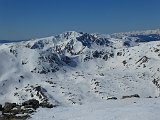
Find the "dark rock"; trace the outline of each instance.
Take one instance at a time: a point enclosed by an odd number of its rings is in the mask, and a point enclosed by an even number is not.
[[[159,52],[160,50],[158,49],[157,49],[153,52]]]
[[[27,120],[25,119],[30,118],[30,115],[26,114],[28,115],[18,116],[10,114],[6,114],[2,116],[0,116],[0,120]]]
[[[33,105],[25,105],[24,108],[33,108]]]
[[[44,70],[40,71],[40,74],[47,74],[49,72],[47,70]]]
[[[60,59],[67,64],[68,64],[72,61],[71,60],[68,56],[64,56]]]
[[[37,109],[39,106],[39,101],[35,99],[31,99],[22,103],[22,106],[29,108],[32,108]]]
[[[47,83],[52,84],[54,83],[51,81],[46,81]]]
[[[136,62],[136,64],[140,62],[140,64],[147,62],[148,62],[149,58],[147,56],[143,56],[141,59]]]
[[[13,109],[15,106],[16,108],[16,103],[12,103],[6,102],[3,108],[3,112],[10,112],[12,108]]]
[[[87,56],[84,58],[84,62],[86,61],[90,61],[88,60],[93,59],[89,56]]]
[[[117,56],[121,56],[122,54],[122,52],[117,52]]]
[[[100,76],[104,76],[104,74],[102,73],[99,74]]]
[[[24,76],[20,76],[20,78],[24,79]]]
[[[22,111],[23,115],[25,113],[30,114],[37,111],[34,110],[29,108],[26,109]]]
[[[41,86],[37,86],[36,88],[35,86],[35,90],[39,92],[43,91],[42,90],[42,87]]]
[[[103,58],[106,62],[108,59],[108,55],[107,54],[103,56]]]
[[[127,63],[127,61],[125,60],[121,62],[124,64],[124,67]]]
[[[48,91],[40,86],[38,86],[34,88],[35,90],[36,91],[40,93],[40,95],[41,93],[43,97],[46,97],[43,92],[47,92]]]
[[[9,112],[12,113],[14,115],[21,113],[22,111],[20,106],[16,107],[16,109],[13,109]]]
[[[95,58],[99,58],[101,55],[99,51],[98,53],[97,49],[93,54],[94,59]]]
[[[2,105],[0,103],[0,111],[2,111]]]
[[[149,98],[153,98],[150,96],[146,97]]]
[[[141,97],[137,94],[133,94],[135,95],[131,95],[131,97],[135,97],[139,98]]]
[[[122,99],[135,97],[138,98],[139,98],[141,97],[137,94],[133,94],[135,95],[126,96],[122,96]]]
[[[95,38],[95,37],[89,34],[85,33],[86,34],[81,35],[83,36],[77,37],[77,40],[81,42],[83,45],[83,46],[87,46],[89,49],[91,46],[92,42]]]
[[[114,57],[114,53],[111,53],[110,56],[111,57],[113,58]]]
[[[34,108],[35,110],[39,104],[37,103],[40,103],[35,100],[29,100],[25,102],[24,101],[23,106],[24,107],[22,110],[22,105],[19,105],[15,103],[12,103],[6,102],[3,108],[2,109],[2,105],[0,105],[0,109],[2,110],[2,115],[0,115],[0,120],[25,120],[30,117],[30,114],[36,111],[32,109]],[[21,114],[21,116],[17,116],[17,114]],[[29,107],[27,109],[27,106],[31,106]]]
[[[98,86],[99,86],[100,82],[95,82],[95,85]]]
[[[117,97],[109,97],[111,98],[107,98],[107,100],[117,100]]]
[[[34,90],[38,93],[36,94],[39,98],[40,99],[43,101],[48,101],[48,99],[46,95],[43,93],[48,91],[40,86],[36,86],[38,87],[34,87]]]
[[[22,61],[22,65],[28,64],[27,63],[27,62]]]
[[[43,102],[39,104],[41,105],[40,106],[44,108],[50,108],[57,107],[47,102]]]

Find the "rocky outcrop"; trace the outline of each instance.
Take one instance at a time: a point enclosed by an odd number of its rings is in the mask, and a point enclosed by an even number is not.
[[[50,102],[45,101],[43,102],[41,102],[40,105],[42,108],[52,108],[57,106],[49,103]]]
[[[30,100],[23,102],[22,105],[23,106],[26,108],[32,108],[37,109],[39,106],[39,101],[35,99],[30,99]]]
[[[4,106],[0,105],[0,111],[2,111],[2,115],[0,115],[0,120],[25,120],[30,117],[31,113],[36,112],[36,109],[40,107],[46,108],[50,108],[57,107],[53,105],[46,101],[46,102],[39,103],[39,101],[35,99],[31,99],[29,100],[28,100],[24,102],[21,104],[12,103],[6,102]]]
[[[109,97],[111,98],[107,98],[107,100],[117,100],[117,97]]]
[[[12,103],[6,102],[4,106],[2,111],[5,112],[10,112],[15,106],[16,108],[16,103]]]
[[[133,94],[135,95],[123,96],[122,95],[122,99],[131,98],[136,97],[134,98],[139,98],[141,97],[137,94]]]

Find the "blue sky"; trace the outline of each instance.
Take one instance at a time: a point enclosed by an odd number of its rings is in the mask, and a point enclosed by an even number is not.
[[[92,33],[92,32],[107,33],[121,32],[137,30],[153,29],[160,28],[160,0],[0,0],[0,39],[7,40],[17,40],[35,38],[48,36],[61,33],[65,31],[80,31]]]

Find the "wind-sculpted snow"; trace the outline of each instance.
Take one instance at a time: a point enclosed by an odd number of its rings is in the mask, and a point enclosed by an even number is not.
[[[105,101],[111,99],[118,99],[134,97],[138,96],[142,98],[151,97],[159,97],[160,65],[160,49],[159,32],[153,31],[130,33],[123,33],[108,35],[82,33],[75,32],[73,31],[54,36],[15,43],[1,44],[0,47],[0,103],[4,105],[4,102],[12,102],[21,103],[24,101],[34,98],[42,102],[46,99],[53,104],[57,104],[62,106],[79,105],[86,103],[88,101],[100,100]],[[37,94],[35,89],[38,85],[45,90],[41,95]],[[150,34],[154,35],[154,41],[152,40],[148,41]],[[148,36],[146,42],[141,36]]]

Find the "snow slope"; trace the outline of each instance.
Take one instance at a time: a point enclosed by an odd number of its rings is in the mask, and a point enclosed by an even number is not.
[[[36,39],[14,43],[6,43],[0,45],[0,93],[0,104],[4,104],[6,102],[12,102],[21,103],[27,100],[34,98],[42,102],[46,100],[55,105],[63,107],[79,105],[83,105],[89,102],[99,101],[104,102],[108,101],[108,99],[116,99],[120,100],[126,96],[137,95],[141,98],[155,97],[159,97],[160,91],[159,92],[160,84],[159,86],[160,78],[160,40],[160,29],[156,30],[113,34],[109,35],[93,34],[71,31],[63,33],[59,35],[45,38]],[[42,94],[38,94],[37,87],[40,87]],[[115,109],[117,109],[116,105]]]
[[[120,100],[116,101],[98,102],[88,103],[81,106],[71,107],[70,108],[62,107],[57,108],[53,109],[40,109],[32,116],[31,120],[159,120],[160,100],[158,99],[132,99],[130,100]]]

